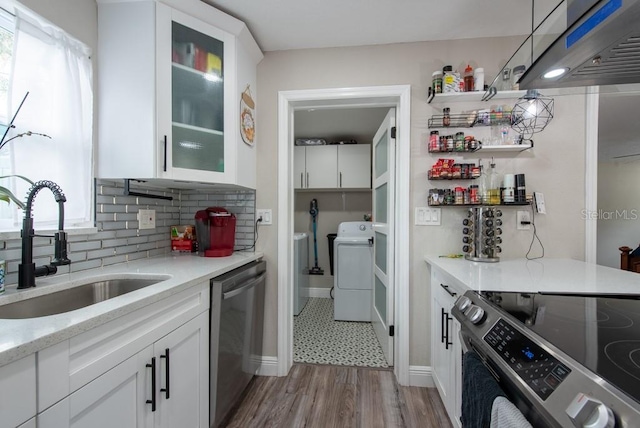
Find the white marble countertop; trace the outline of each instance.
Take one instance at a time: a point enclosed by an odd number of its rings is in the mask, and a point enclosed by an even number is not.
[[[231,257],[207,258],[189,254],[176,254],[113,265],[102,268],[36,279],[36,287],[28,290],[16,290],[14,286],[9,286],[4,294],[0,295],[0,305],[65,289],[88,282],[87,279],[102,276],[116,277],[151,276],[161,279],[158,283],[84,308],[60,314],[30,319],[0,319],[0,366],[28,355],[145,306],[171,296],[185,289],[222,274],[262,257],[262,253],[236,252]]]
[[[446,272],[472,290],[479,291],[545,292],[564,293],[609,294],[635,294],[640,295],[640,274],[570,259],[558,259],[546,258],[534,260],[518,259],[501,261],[496,263],[470,262],[462,258],[456,259],[427,255],[424,260],[429,264]]]

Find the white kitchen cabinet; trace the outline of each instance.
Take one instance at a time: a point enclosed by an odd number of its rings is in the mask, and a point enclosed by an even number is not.
[[[98,0],[99,39],[99,106],[98,177],[103,178],[130,178],[229,184],[254,188],[256,158],[253,129],[242,134],[240,125],[242,96],[248,87],[252,95],[256,93],[256,66],[263,56],[244,24],[200,1],[153,0],[129,1]],[[255,116],[255,110],[242,108],[242,116],[246,111]],[[254,123],[254,116],[248,122]]]
[[[371,145],[367,144],[348,144],[348,145],[338,145],[338,188],[371,188]]]
[[[41,413],[37,417],[39,428],[103,428],[118,427],[127,428],[150,427],[195,427],[208,428],[208,339],[209,317],[206,311],[140,351]]]
[[[462,363],[462,351],[459,334],[460,330],[460,323],[451,315],[451,310],[457,297],[462,295],[464,288],[451,278],[432,267],[431,284],[432,299],[431,312],[431,358],[434,381],[454,427],[461,427],[461,401],[462,379],[461,375]]]
[[[357,145],[335,145],[301,146],[294,147],[294,189],[371,189],[371,146],[367,144],[359,144]]]
[[[151,387],[152,371],[151,363],[153,358],[152,345],[148,347],[123,362],[64,399],[38,415],[37,422],[39,428],[108,428],[113,427],[134,428],[153,427],[153,413],[150,408],[153,394]]]
[[[0,398],[0,427],[3,428],[15,427],[24,423],[28,426],[32,422],[28,421],[36,415],[36,362],[35,355],[31,355],[15,361],[0,368],[0,390],[3,394]]]
[[[184,427],[184,428],[209,427],[209,318],[208,313],[204,313],[177,329],[158,341],[154,345],[154,355],[159,356],[159,361],[157,377],[160,381],[158,386],[158,408],[155,426],[161,428]]]

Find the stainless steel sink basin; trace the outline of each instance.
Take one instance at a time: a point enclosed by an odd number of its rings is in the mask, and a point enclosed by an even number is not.
[[[138,278],[108,279],[92,282],[52,293],[15,302],[0,306],[0,319],[20,319],[41,317],[63,313],[82,308],[164,281],[169,277],[157,279]]]

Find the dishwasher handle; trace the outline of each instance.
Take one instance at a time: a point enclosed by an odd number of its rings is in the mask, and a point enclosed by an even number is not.
[[[237,288],[231,290],[222,294],[222,301],[236,296],[249,289],[253,287],[260,282],[266,277],[266,272],[264,272],[257,277],[244,283]]]

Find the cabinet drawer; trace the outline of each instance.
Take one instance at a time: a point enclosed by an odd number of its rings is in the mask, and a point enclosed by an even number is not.
[[[453,304],[458,297],[464,294],[468,289],[465,287],[452,277],[446,273],[438,269],[432,268],[431,283],[433,293],[443,293],[448,296],[448,300]]]

